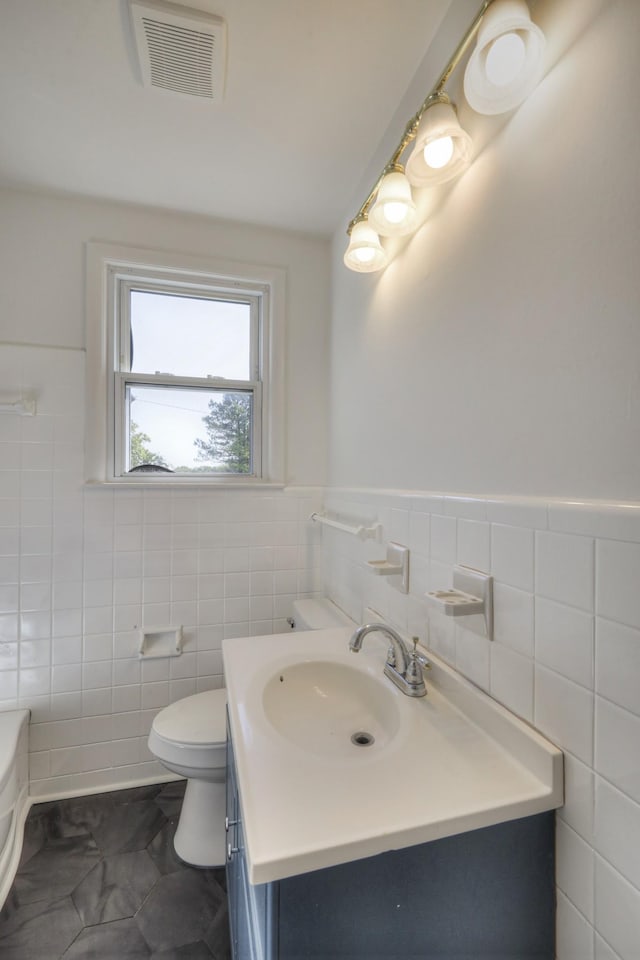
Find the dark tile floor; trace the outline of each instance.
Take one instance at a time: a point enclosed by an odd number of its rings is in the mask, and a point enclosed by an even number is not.
[[[4,960],[188,960],[229,960],[230,954],[224,869],[202,870],[185,865],[176,855],[172,845],[185,786],[183,781],[35,805],[27,818],[21,864],[0,917],[0,957]]]

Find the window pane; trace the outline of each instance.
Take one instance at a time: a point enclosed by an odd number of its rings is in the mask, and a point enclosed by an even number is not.
[[[236,391],[131,384],[126,386],[125,395],[129,434],[127,471],[154,466],[179,473],[226,473],[249,475],[253,472],[251,442],[251,427],[253,412],[253,395],[251,391]]]
[[[251,329],[249,304],[141,291],[131,291],[131,371],[148,374],[165,373],[186,377],[203,377],[212,376],[238,380],[252,380],[250,365],[250,339]]]

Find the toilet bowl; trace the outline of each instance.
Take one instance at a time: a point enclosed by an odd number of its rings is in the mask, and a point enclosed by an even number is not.
[[[181,859],[190,864],[203,867],[221,866],[225,864],[226,736],[226,690],[216,689],[186,697],[161,710],[154,719],[148,740],[148,747],[155,757],[169,770],[187,778],[187,784],[173,847]]]

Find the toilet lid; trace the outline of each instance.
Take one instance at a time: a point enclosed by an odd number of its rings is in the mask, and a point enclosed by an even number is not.
[[[186,697],[173,703],[159,712],[153,722],[153,728],[162,738],[184,744],[202,745],[207,744],[222,743],[226,742],[226,689],[216,689]]]

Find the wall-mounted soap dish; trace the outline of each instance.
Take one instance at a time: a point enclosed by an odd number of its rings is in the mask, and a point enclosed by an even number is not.
[[[389,577],[399,577],[398,588],[402,593],[408,593],[409,585],[409,548],[403,545],[391,541],[387,544],[385,560],[373,560],[367,561],[367,567],[374,575]]]
[[[484,601],[480,598],[459,590],[452,589],[448,590],[435,591],[428,594],[430,602],[439,606],[444,614],[450,616],[466,616],[480,613],[484,613]]]
[[[455,617],[468,617],[476,615],[482,615],[484,623],[483,635],[493,640],[493,578],[489,575],[469,567],[458,565],[453,569],[453,588],[426,593],[427,601],[445,615]],[[474,629],[473,625],[469,623],[469,629]]]

